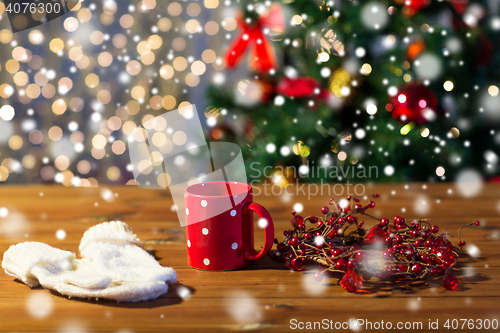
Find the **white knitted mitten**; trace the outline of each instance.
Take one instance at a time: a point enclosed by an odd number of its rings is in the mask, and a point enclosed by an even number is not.
[[[112,222],[98,225],[90,229],[85,233],[80,248],[89,256],[82,259],[76,259],[74,253],[54,248],[46,244],[35,242],[26,242],[11,246],[4,254],[2,265],[8,275],[12,275],[31,287],[42,286],[68,296],[87,298],[105,298],[120,301],[133,302],[154,299],[168,291],[168,285],[164,282],[176,282],[176,274],[173,269],[161,267],[156,260],[141,248],[142,245],[126,224],[119,222]]]
[[[60,285],[72,285],[88,289],[101,289],[107,287],[111,282],[111,278],[96,273],[91,265],[88,265],[76,259],[74,253],[54,248],[46,244],[37,242],[24,242],[10,247],[5,253],[3,258],[2,265],[6,273],[17,278],[32,288],[41,284],[52,289],[58,290]]]
[[[76,259],[73,253],[54,248],[44,243],[32,242],[26,242],[11,246],[5,253],[2,264],[7,274],[12,275],[31,287],[42,286],[67,296],[83,298],[105,298],[119,301],[134,302],[156,298],[168,291],[168,284],[156,281],[145,281],[141,283],[133,283],[127,282],[120,284],[113,283],[110,277],[97,273],[94,269],[90,261],[83,259]]]
[[[127,224],[119,221],[112,221],[99,224],[91,228],[85,232],[80,244],[79,250],[82,257],[92,262],[94,269],[101,274],[111,277],[113,283],[120,283],[124,281],[131,282],[153,281],[170,282],[168,283],[177,282],[176,272],[171,268],[161,266],[154,257],[142,249],[142,244]]]

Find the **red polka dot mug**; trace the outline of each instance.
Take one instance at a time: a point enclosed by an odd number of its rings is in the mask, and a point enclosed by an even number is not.
[[[236,182],[215,181],[195,184],[185,188],[185,210],[187,254],[188,264],[195,268],[206,270],[233,270],[245,267],[268,253],[273,245],[274,235],[273,221],[268,211],[260,205],[252,202],[252,187],[246,183]],[[265,238],[264,245],[259,252],[254,249],[253,218],[253,211],[260,217],[259,225],[264,226]]]

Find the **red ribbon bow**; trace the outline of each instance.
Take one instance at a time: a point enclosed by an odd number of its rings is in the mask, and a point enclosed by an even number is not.
[[[249,66],[253,71],[266,72],[276,67],[277,62],[274,50],[270,42],[265,36],[263,32],[263,28],[277,28],[284,29],[284,21],[282,7],[278,4],[273,4],[266,14],[262,15],[255,24],[250,25],[246,23],[240,15],[237,19],[239,25],[241,29],[241,33],[232,44],[229,48],[225,57],[229,68],[234,67],[241,59],[250,43],[254,45],[254,49],[249,60]]]

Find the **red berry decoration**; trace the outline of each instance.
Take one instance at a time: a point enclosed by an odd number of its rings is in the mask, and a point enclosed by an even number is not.
[[[340,282],[341,286],[346,290],[349,292],[357,292],[362,286],[362,281],[358,274],[352,269],[348,269],[347,271],[342,278]]]
[[[441,233],[438,226],[429,224],[427,220],[414,220],[407,224],[403,217],[395,216],[391,223],[387,218],[377,219],[366,213],[366,210],[375,206],[373,201],[356,204],[362,200],[355,196],[348,199],[355,203],[352,210],[348,208],[342,209],[336,200],[330,199],[330,203],[335,209],[334,213],[326,206],[321,207],[322,217],[312,215],[304,218],[292,211],[292,230],[283,231],[284,240],[278,243],[275,258],[284,262],[289,269],[300,271],[310,266],[311,261],[319,264],[320,270],[314,277],[318,282],[327,277],[340,273],[342,287],[350,292],[357,292],[362,286],[360,275],[366,280],[375,277],[388,283],[406,280],[420,280],[448,274],[450,269],[457,263],[460,251],[466,243],[460,237],[460,230],[466,227],[482,225],[480,221],[475,221],[459,229],[458,234],[458,248],[448,239],[448,233]],[[443,285],[446,289],[453,290],[459,285],[456,277],[449,275],[443,279]],[[363,222],[368,218],[375,218],[379,223],[373,224]],[[373,264],[377,259],[384,258],[382,263]],[[379,241],[379,246],[374,247],[370,245]],[[365,225],[374,225],[367,229],[361,227]],[[306,221],[310,222],[306,227]]]
[[[444,287],[448,290],[454,290],[457,288],[458,284],[458,280],[455,276],[451,275],[449,275],[444,278],[442,283]]]
[[[347,263],[346,265],[346,260],[342,258],[339,258],[336,263],[335,266],[336,269],[339,270],[344,271],[346,269]]]
[[[290,245],[294,246],[298,246],[300,243],[300,239],[297,237],[293,237],[290,241]]]

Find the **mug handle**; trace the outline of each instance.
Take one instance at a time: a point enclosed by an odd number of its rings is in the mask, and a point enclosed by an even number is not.
[[[262,206],[256,203],[250,203],[244,208],[243,213],[246,214],[251,214],[254,212],[262,219],[266,219],[268,222],[267,226],[264,228],[265,236],[264,246],[260,252],[257,251],[251,247],[246,250],[244,255],[245,259],[250,260],[256,260],[263,257],[265,255],[270,251],[273,245],[274,239],[274,228],[272,219],[268,211]]]

